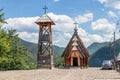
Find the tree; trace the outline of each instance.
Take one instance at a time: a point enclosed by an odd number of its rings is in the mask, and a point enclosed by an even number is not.
[[[0,9],[0,28],[1,30],[2,24],[7,23],[4,18],[4,13],[2,13],[2,10],[4,9]]]
[[[28,51],[25,47],[21,46],[19,46],[19,40],[18,33],[17,35],[15,30],[10,30],[6,31],[4,30],[0,30],[0,69],[2,70],[6,70],[21,69],[29,69],[37,67],[35,65],[34,58],[33,58],[31,53],[29,52]]]
[[[54,57],[54,66],[58,68],[63,68],[64,67],[63,64],[64,63],[63,60],[59,54],[55,54]]]
[[[0,65],[0,70],[6,70],[21,69],[31,69],[36,67],[35,60],[32,56],[34,56],[29,52],[28,51],[25,47],[19,45],[19,38],[17,33],[16,35],[16,30],[8,30],[8,31],[3,29],[0,29]],[[4,13],[1,13],[1,11],[4,9],[0,9],[0,23],[1,24],[7,23],[6,21],[5,23],[4,17]],[[0,25],[0,28],[3,26],[1,25]]]

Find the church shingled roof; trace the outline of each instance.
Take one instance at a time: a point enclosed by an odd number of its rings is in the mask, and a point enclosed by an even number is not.
[[[78,38],[77,39],[77,45],[78,43],[77,48],[79,52],[81,56],[82,54],[81,58],[84,57],[89,57],[89,54],[87,50],[81,40],[77,33],[77,30],[75,28],[74,33],[68,44],[63,53],[61,56],[61,57],[68,56],[72,50],[73,45],[72,47],[72,45],[74,37]]]

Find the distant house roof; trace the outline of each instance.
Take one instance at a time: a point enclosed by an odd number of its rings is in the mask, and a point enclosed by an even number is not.
[[[40,23],[44,23],[49,22],[53,25],[55,25],[55,24],[50,17],[46,14],[43,15],[34,22],[38,24]]]

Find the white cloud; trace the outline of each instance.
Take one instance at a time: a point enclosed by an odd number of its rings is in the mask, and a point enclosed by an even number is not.
[[[110,7],[120,10],[120,0],[98,0],[101,4],[105,4],[106,7]]]
[[[36,24],[35,25],[35,20],[36,20],[40,17],[21,17],[19,18],[10,18],[6,20],[8,24],[3,25],[3,27],[5,27],[9,29],[16,29],[18,31],[26,31],[33,32],[38,30],[38,28]]]
[[[19,18],[10,18],[6,20],[8,24],[3,25],[4,28],[9,29],[16,29],[18,34],[20,35],[18,36],[24,40],[35,43],[39,42],[38,41],[38,31],[39,27],[35,24],[35,21],[40,17],[21,17]]]
[[[38,40],[38,36],[37,36],[39,28],[38,25],[37,26],[34,22],[40,17],[36,16],[38,17],[26,17],[14,18],[10,18],[6,20],[6,21],[9,23],[3,26],[4,27],[8,29],[16,29],[18,34],[19,34],[19,37],[27,41],[33,42],[35,43],[39,42],[36,40]],[[57,15],[53,13],[48,13],[48,14],[53,21],[54,21],[56,25],[51,27],[53,28],[53,32],[54,33],[53,36],[54,40],[53,43],[55,43],[57,45],[64,46],[65,44],[66,42],[67,44],[67,39],[70,38],[70,33],[73,29],[74,27],[73,23],[75,22],[68,16],[66,15]]]
[[[86,46],[90,45],[91,43],[98,42],[104,42],[105,41],[104,37],[101,37],[101,36],[97,34],[93,34],[87,33],[84,29],[80,28],[78,28],[78,33],[81,39]]]
[[[83,29],[79,27],[78,29],[78,33],[81,37],[88,36],[88,33]]]
[[[109,10],[108,14],[111,18],[112,17],[118,18],[116,14],[114,12],[110,11]]]
[[[79,15],[74,19],[80,24],[85,23],[89,21],[92,21],[93,19],[93,14],[91,13],[87,13],[83,15]]]
[[[59,2],[61,0],[54,0],[54,2]]]
[[[73,25],[74,21],[72,20],[73,19],[66,15],[57,15],[53,13],[48,13],[48,14],[55,23],[56,24],[53,28],[54,31],[62,32],[66,32],[73,31],[71,30],[75,27]]]
[[[85,46],[87,46],[91,44],[91,43],[98,42],[104,42],[105,41],[104,37],[99,36],[101,35],[94,34],[90,34],[88,33],[83,29],[79,27],[78,28],[78,34],[82,41]],[[58,32],[54,32],[52,33],[57,35],[53,35],[53,40],[54,44],[64,47],[66,47],[74,32],[74,30],[71,31],[73,32],[65,33]]]
[[[64,46],[65,47],[68,43],[70,39],[71,38],[73,33],[74,33],[74,27],[75,25],[73,24],[74,22],[72,18],[66,15],[57,15],[53,13],[49,13],[48,15],[50,16],[55,23],[56,24],[53,28],[53,32],[54,30],[53,35],[53,43],[60,46]],[[92,36],[92,34],[87,33],[85,30],[80,27],[78,27],[78,33],[80,37],[83,41],[83,43],[87,46],[92,43],[93,43],[94,40],[96,42],[97,41],[101,41],[96,39],[95,39],[97,37],[93,37]],[[78,17],[75,18],[78,22],[82,24],[83,23],[90,21],[93,19],[93,14],[91,13],[86,13],[88,14],[84,14],[82,17],[82,15]],[[91,36],[91,37],[89,37],[87,36]],[[95,40],[92,39],[94,38],[94,39]]]
[[[67,36],[63,33],[65,32],[61,33],[63,32],[53,32],[53,36],[52,34],[53,38],[53,44],[63,47],[65,47],[67,44],[70,38],[66,37]]]
[[[17,32],[18,35],[19,33],[19,37],[24,40],[35,43],[39,42],[38,41],[38,33],[30,32],[32,33],[24,32]]]
[[[48,14],[53,21],[54,21],[56,25],[52,26],[52,28],[53,34],[52,32],[53,40],[53,44],[60,46],[61,46],[65,47],[68,43],[74,32],[74,27],[75,25],[73,24],[74,22],[72,18],[66,15],[59,15],[52,13],[48,13]],[[25,17],[21,18],[10,18],[6,20],[8,23],[9,24],[3,26],[8,28],[7,29],[11,28],[16,29],[17,29],[17,33],[18,33],[20,38],[24,39],[24,40],[36,43],[38,42],[38,29],[39,31],[38,24],[37,26],[34,22],[40,17]],[[105,34],[105,36],[101,36],[97,34],[91,34],[87,32],[83,28],[79,27],[78,28],[78,33],[81,39],[86,46],[87,46],[94,42],[102,42],[106,41],[107,37]],[[92,28],[97,31],[97,30],[100,31],[104,30],[104,31],[108,29],[109,32],[114,29],[114,27],[110,25],[114,25],[111,23],[109,23],[106,19],[100,19],[102,20],[98,20],[92,23]],[[80,17],[85,21],[80,23],[84,23],[92,20],[93,19],[93,15],[92,13],[87,13]],[[100,24],[105,25],[106,25],[110,26],[110,27],[106,29],[106,26],[100,27],[99,26]],[[103,20],[103,22],[101,21]],[[95,28],[96,27],[98,28]]]
[[[70,38],[73,36],[69,33],[64,33],[64,36],[69,39]]]
[[[103,3],[107,1],[108,0],[98,0],[99,2],[103,4]]]
[[[94,41],[92,42],[104,42],[105,41],[104,38],[99,35],[95,34],[91,35],[90,34],[90,39]]]
[[[91,26],[92,30],[97,31],[103,33],[110,33],[114,31],[115,29],[115,24],[114,23],[110,23],[107,19],[103,18],[101,19],[99,19],[93,22],[92,22]]]

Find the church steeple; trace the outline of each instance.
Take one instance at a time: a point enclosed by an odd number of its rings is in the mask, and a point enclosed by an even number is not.
[[[77,34],[78,29],[77,28],[78,24],[75,20],[75,24],[74,22],[75,26],[74,30]]]

